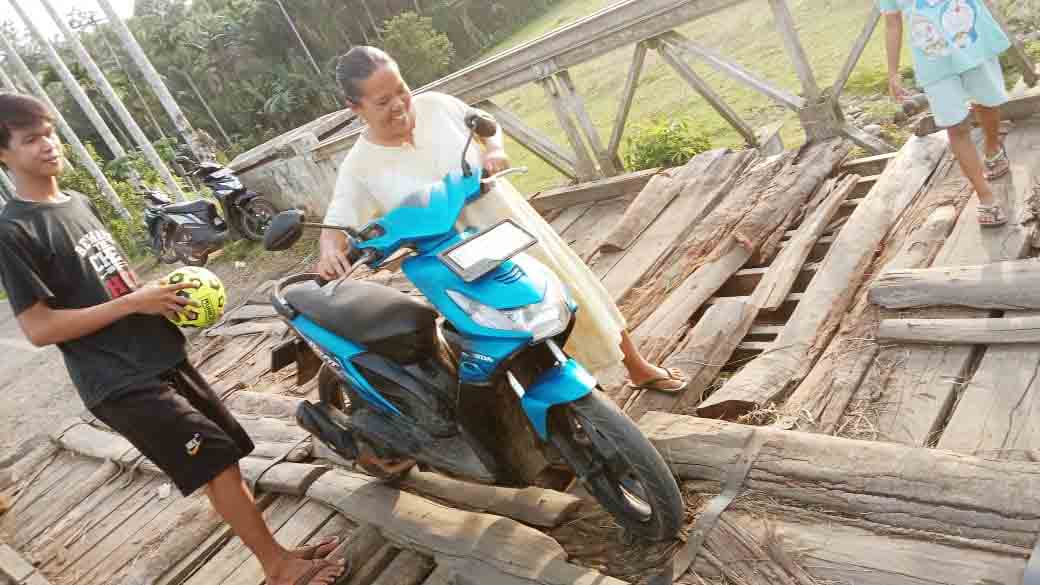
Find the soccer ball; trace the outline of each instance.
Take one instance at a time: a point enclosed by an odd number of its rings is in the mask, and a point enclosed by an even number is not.
[[[177,326],[187,328],[207,328],[216,323],[223,315],[227,299],[226,290],[221,281],[215,274],[205,268],[197,267],[182,267],[170,273],[163,281],[167,284],[179,284],[187,282],[195,284],[196,288],[188,288],[177,292],[178,296],[195,301],[199,306],[190,305],[175,318],[170,320]]]

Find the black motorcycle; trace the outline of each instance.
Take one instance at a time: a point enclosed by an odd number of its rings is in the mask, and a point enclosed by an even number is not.
[[[219,212],[215,203],[206,199],[175,203],[163,192],[148,188],[141,193],[145,203],[144,220],[148,235],[149,243],[161,263],[173,263],[179,261],[192,266],[202,266],[206,264],[211,253],[222,248],[228,237],[228,225]]]
[[[240,180],[231,169],[214,162],[195,163],[191,158],[178,156],[178,163],[196,168],[191,174],[199,179],[211,189],[220,205],[223,216],[227,222],[240,236],[252,241],[261,241],[269,223],[278,212],[272,203],[254,191],[246,189]]]

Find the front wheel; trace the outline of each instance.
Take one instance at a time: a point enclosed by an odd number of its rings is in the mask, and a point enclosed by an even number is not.
[[[272,203],[260,197],[255,197],[244,204],[241,210],[240,217],[240,229],[243,235],[248,239],[252,241],[262,241],[268,226],[273,218],[277,215],[277,211]]]
[[[598,390],[574,402],[554,408],[549,417],[550,440],[584,483],[585,487],[616,520],[627,531],[652,541],[670,540],[678,535],[684,518],[684,506],[679,488],[663,458],[630,418]]]

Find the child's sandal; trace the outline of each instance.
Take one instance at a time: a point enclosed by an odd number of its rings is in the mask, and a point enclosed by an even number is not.
[[[1010,172],[1010,163],[1005,148],[1001,146],[1000,151],[992,158],[987,158],[985,161],[986,172],[984,177],[989,181],[993,181],[1001,178]]]
[[[977,213],[978,223],[983,227],[994,227],[1001,226],[1007,223],[1008,219],[1007,215],[1000,204],[995,204],[991,206],[977,205]]]

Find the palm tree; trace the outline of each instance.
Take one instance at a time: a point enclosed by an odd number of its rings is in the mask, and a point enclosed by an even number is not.
[[[146,80],[158,97],[160,102],[172,120],[179,133],[199,160],[209,160],[213,155],[203,147],[195,134],[194,129],[180,108],[177,102],[169,90],[128,27],[113,9],[109,0],[97,0],[118,36],[124,48],[131,57]]]
[[[158,173],[175,199],[183,200],[184,195],[179,185],[150,141],[105,76],[81,42],[76,34],[54,8],[50,0],[40,0],[42,4],[59,28],[74,51],[80,63],[94,82],[118,117],[131,134],[135,142],[144,154],[149,163]]]
[[[82,165],[87,169],[98,185],[102,194],[122,218],[129,219],[130,214],[110,183],[87,149],[66,121],[35,76],[18,54],[6,35],[0,35],[0,46],[15,67],[18,73],[36,96],[47,104],[54,115],[60,132],[72,148],[75,155]]]

